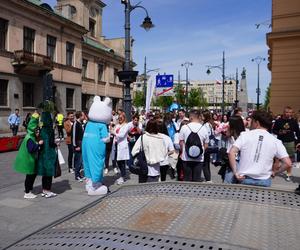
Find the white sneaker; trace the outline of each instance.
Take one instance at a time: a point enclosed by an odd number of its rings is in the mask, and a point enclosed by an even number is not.
[[[24,199],[33,199],[37,197],[38,196],[30,192],[29,193],[25,193],[24,195]]]
[[[286,179],[285,180],[289,182],[291,181],[291,180],[290,176],[286,176]]]
[[[113,170],[115,174],[118,174],[119,172],[117,168],[114,168]]]
[[[211,180],[204,182],[207,183],[212,184],[214,182]]]
[[[125,178],[121,177],[117,179],[116,182],[117,185],[122,185],[124,183],[124,179]]]
[[[108,173],[108,169],[106,167],[104,170],[104,175],[107,175]]]
[[[79,177],[76,177],[75,180],[77,180],[79,182],[83,182],[83,179]]]
[[[43,191],[42,195],[41,193],[42,197],[49,198],[56,197],[57,195],[57,194],[50,191],[46,192]]]
[[[93,196],[97,196],[106,195],[108,191],[107,187],[103,185],[102,185],[96,189],[90,188],[88,191],[88,195]]]

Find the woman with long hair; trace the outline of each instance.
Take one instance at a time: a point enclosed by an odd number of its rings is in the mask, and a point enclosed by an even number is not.
[[[229,118],[229,126],[227,132],[228,141],[227,146],[227,154],[228,154],[232,146],[237,139],[244,130],[245,132],[245,128],[243,120],[240,116],[233,116]],[[227,183],[236,183],[236,181],[230,166],[228,166],[225,173],[225,177],[224,182]],[[238,168],[239,157],[237,154],[236,158],[237,164],[237,170]]]
[[[163,138],[159,134],[158,125],[156,120],[149,120],[146,126],[145,133],[139,137],[132,150],[132,154],[133,158],[136,154],[138,154],[143,146],[144,151],[147,162],[148,170],[148,174],[144,176],[139,175],[139,183],[150,182],[156,182],[159,180],[160,172],[160,163],[166,159],[167,155],[167,150]]]

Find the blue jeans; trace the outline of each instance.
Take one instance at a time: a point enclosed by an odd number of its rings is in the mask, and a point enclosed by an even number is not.
[[[255,179],[248,176],[244,176],[246,177],[245,179],[241,181],[241,184],[248,185],[261,186],[266,187],[270,187],[272,183],[272,182],[271,178],[267,179]]]
[[[82,152],[80,151],[75,151],[74,149],[74,160],[75,176],[75,180],[78,176],[80,179],[81,175],[80,177],[80,171],[82,168]]]
[[[238,183],[232,171],[228,169],[227,169],[225,174],[224,183],[229,184],[234,184]]]

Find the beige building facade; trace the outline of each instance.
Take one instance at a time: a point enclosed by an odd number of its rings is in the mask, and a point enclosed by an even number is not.
[[[98,0],[58,0],[55,10],[38,0],[11,0],[9,1],[0,1],[0,131],[8,131],[7,118],[16,108],[20,109],[21,118],[24,118],[28,112],[32,112],[43,100],[43,89],[46,81],[54,80],[52,89],[56,106],[60,112],[65,113],[69,111],[84,110],[88,108],[91,99],[94,95],[109,96],[113,99],[114,106],[119,105],[122,98],[122,85],[116,76],[117,71],[121,70],[124,62],[123,39],[105,39],[102,35],[102,12],[105,4]]]
[[[272,73],[270,104],[270,110],[276,114],[282,113],[284,107],[288,105],[292,107],[296,112],[300,110],[300,32],[300,0],[272,0],[272,31],[267,34],[267,43],[270,49],[269,52],[269,64],[268,66]]]

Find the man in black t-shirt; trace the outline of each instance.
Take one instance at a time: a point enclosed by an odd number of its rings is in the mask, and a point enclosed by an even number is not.
[[[296,153],[295,149],[299,148],[300,144],[299,145],[300,139],[300,133],[298,124],[296,120],[292,118],[293,112],[293,111],[291,107],[287,106],[284,110],[282,117],[276,120],[273,129],[273,133],[276,134],[278,139],[282,141],[292,161],[294,161],[295,151]],[[291,168],[287,170],[287,174],[286,181],[290,181],[291,172]]]

